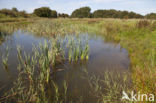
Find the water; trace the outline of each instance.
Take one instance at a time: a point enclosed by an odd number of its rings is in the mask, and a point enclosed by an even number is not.
[[[85,69],[86,70],[87,70],[89,75],[99,75],[97,76],[103,75],[107,71],[116,73],[117,72],[122,74],[123,73],[128,73],[129,71],[130,60],[129,59],[127,50],[121,47],[120,45],[113,42],[106,41],[102,36],[95,35],[91,35],[85,34],[89,36],[90,54],[89,59],[88,61],[84,63],[72,64],[67,63],[67,62],[62,65],[57,65],[56,68],[57,68],[52,77],[52,79],[61,85],[61,84],[64,80],[68,81],[71,92],[76,95],[80,93],[85,94],[83,95],[87,96],[87,90],[82,88],[82,87],[87,88],[87,84],[86,80],[83,79]],[[12,86],[12,82],[15,81],[18,75],[17,68],[18,61],[17,56],[17,45],[20,45],[25,52],[31,54],[33,45],[32,44],[38,45],[41,41],[42,44],[45,40],[49,40],[46,38],[42,37],[38,37],[27,32],[23,32],[19,30],[19,31],[15,32],[11,35],[5,36],[5,37],[1,39],[0,46],[0,95],[2,95],[4,91],[11,87]],[[7,72],[4,68],[3,70],[2,59],[2,55],[6,54],[6,51],[5,53],[7,46],[9,49],[9,57],[8,59],[9,69]],[[74,97],[76,101],[76,99],[78,98]]]

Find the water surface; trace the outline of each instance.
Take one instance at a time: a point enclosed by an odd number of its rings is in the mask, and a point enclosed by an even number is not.
[[[118,44],[113,42],[106,41],[102,36],[94,35],[84,34],[82,35],[87,35],[89,38],[90,52],[89,59],[86,63],[71,64],[67,62],[62,65],[56,65],[57,71],[53,74],[52,79],[55,81],[61,84],[64,80],[69,81],[69,85],[71,89],[71,91],[75,93],[75,95],[80,92],[83,92],[83,94],[87,95],[87,90],[82,89],[83,86],[84,88],[87,84],[85,80],[81,78],[83,75],[83,70],[87,70],[89,75],[93,74],[96,75],[105,75],[103,74],[107,71],[112,72],[126,73],[129,71],[129,67],[130,63],[127,50],[123,48]],[[18,63],[17,54],[17,45],[21,46],[23,51],[30,54],[32,53],[33,44],[37,45],[40,43],[44,43],[45,39],[47,41],[48,39],[44,37],[41,37],[33,35],[32,34],[27,32],[23,32],[19,30],[19,31],[15,32],[11,35],[8,35],[0,39],[1,40],[0,45],[0,92],[1,90],[0,95],[2,95],[3,91],[4,91],[12,86],[12,82],[15,81],[18,75],[17,68]],[[2,61],[2,55],[6,55],[6,50],[7,46],[9,49],[9,59],[8,57],[9,70],[7,71],[3,68]]]

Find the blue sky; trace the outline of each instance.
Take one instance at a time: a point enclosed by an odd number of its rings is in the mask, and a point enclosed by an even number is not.
[[[155,12],[156,14],[156,0],[0,0],[0,9],[5,8],[7,8],[12,9],[10,8],[15,7],[19,9],[20,10],[25,10],[30,13],[33,12],[34,9],[39,7],[46,6],[50,7],[51,9],[56,10],[60,13],[66,13],[71,14],[72,11],[80,7],[87,6],[91,7],[92,11],[99,9],[109,9],[124,10],[133,11],[137,13],[143,14],[143,15],[148,13]]]

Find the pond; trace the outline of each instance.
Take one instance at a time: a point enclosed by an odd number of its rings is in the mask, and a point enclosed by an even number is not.
[[[52,79],[56,82],[61,85],[63,81],[68,81],[71,93],[76,95],[80,93],[87,97],[87,91],[89,91],[84,88],[86,87],[87,89],[87,82],[83,78],[85,70],[87,70],[88,75],[94,75],[101,76],[105,74],[105,72],[111,72],[115,74],[113,75],[117,75],[114,73],[121,73],[119,74],[125,73],[129,74],[130,59],[129,61],[128,51],[120,46],[120,44],[115,43],[111,41],[108,41],[103,37],[99,35],[93,34],[88,34],[84,33],[79,35],[87,36],[90,49],[89,56],[89,60],[85,62],[81,63],[82,62],[75,63],[63,62],[65,63],[56,66],[57,70],[53,72]],[[40,43],[44,43],[44,42],[49,40],[48,38],[34,35],[28,32],[24,32],[20,30],[17,31],[13,33],[14,34],[4,36],[1,40],[0,47],[0,92],[0,97],[7,90],[12,87],[13,83],[17,78],[18,74],[17,68],[18,64],[17,51],[17,47],[19,44],[24,52],[31,54],[32,52],[33,45],[37,45]],[[8,64],[8,70],[5,70],[2,63],[3,55],[6,55],[6,48],[9,48],[8,53],[9,51]],[[75,100],[78,98],[73,96]],[[89,102],[93,102],[91,98]]]

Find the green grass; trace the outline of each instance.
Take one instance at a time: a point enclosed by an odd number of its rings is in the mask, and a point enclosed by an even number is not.
[[[123,81],[123,84],[119,84],[116,79],[120,78],[122,77],[117,76],[115,80],[110,80],[111,74],[107,73],[102,80],[98,77],[92,76],[87,77],[90,84],[91,90],[93,90],[94,96],[99,103],[108,101],[109,102],[120,101],[119,99],[121,96],[121,89],[138,91],[145,94],[152,93],[156,95],[156,62],[156,46],[155,48],[156,42],[156,21],[139,20],[131,19],[133,20],[113,19],[38,19],[25,25],[21,22],[19,22],[20,25],[13,23],[8,23],[0,24],[0,32],[6,32],[13,31],[20,28],[32,32],[36,35],[49,36],[53,39],[51,44],[52,46],[50,49],[46,43],[44,45],[40,45],[39,50],[43,52],[39,55],[39,53],[36,48],[35,50],[33,58],[28,55],[25,56],[26,60],[23,60],[20,54],[20,48],[19,50],[19,54],[18,56],[21,63],[18,68],[20,72],[19,77],[16,83],[16,89],[10,95],[14,98],[19,102],[30,102],[37,101],[38,103],[43,102],[49,102],[45,90],[51,83],[55,91],[54,93],[55,95],[52,102],[64,102],[70,96],[66,96],[68,85],[66,81],[64,85],[65,90],[63,94],[59,92],[59,87],[54,82],[50,80],[51,67],[53,67],[58,63],[64,61],[75,62],[79,60],[89,60],[89,47],[86,41],[84,46],[82,48],[81,43],[82,39],[75,39],[78,35],[76,34],[85,33],[91,33],[89,34],[95,33],[102,36],[106,37],[116,42],[120,43],[122,47],[126,48],[129,52],[131,63],[131,68],[130,66],[132,82],[132,87],[130,87],[125,83],[127,79],[119,79]],[[68,55],[67,59],[64,58],[64,52],[61,46],[63,41],[59,36],[63,37],[67,37],[66,34],[68,34],[68,40],[67,47],[69,48]],[[23,72],[28,77],[29,86],[27,87],[22,83],[23,79]],[[35,71],[35,65],[39,64],[38,68],[40,68],[37,76],[33,74]],[[104,88],[103,85],[106,85],[106,89],[110,89],[106,92],[101,92],[101,88]],[[24,69],[20,70],[22,66]],[[24,91],[26,87],[26,92]],[[69,99],[72,101],[72,98]],[[37,82],[37,84],[33,82]],[[71,35],[74,34],[75,36]]]
[[[139,91],[143,93],[152,93],[156,95],[156,88],[155,90],[156,84],[155,85],[156,79],[156,77],[155,79],[156,73],[156,52],[155,54],[156,48],[155,49],[156,41],[156,32],[155,25],[156,21],[144,21],[149,23],[139,23],[143,21],[133,20],[120,20],[116,19],[118,20],[104,20],[99,23],[94,25],[96,28],[97,26],[97,32],[99,29],[99,32],[107,37],[108,37],[118,42],[122,45],[122,47],[126,48],[129,52],[131,63],[131,68],[132,78],[134,85],[136,91]]]

